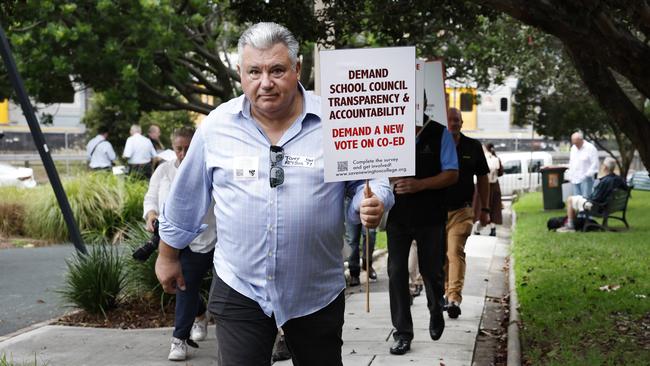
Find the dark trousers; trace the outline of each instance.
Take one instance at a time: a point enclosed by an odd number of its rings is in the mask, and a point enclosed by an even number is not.
[[[442,313],[444,290],[444,274],[443,269],[446,256],[445,231],[445,224],[418,227],[389,221],[387,225],[388,257],[389,290],[390,306],[392,323],[395,329],[394,339],[413,340],[413,323],[410,308],[410,301],[408,263],[409,252],[412,240],[417,240],[417,245],[419,269],[423,280],[426,293],[428,309],[432,315],[436,312]]]
[[[191,330],[195,317],[204,314],[206,310],[205,304],[200,295],[200,289],[202,281],[206,275],[213,267],[213,260],[214,250],[207,253],[199,253],[191,252],[189,246],[179,252],[179,259],[186,285],[186,291],[178,291],[176,295],[175,316],[175,327],[173,333],[174,337],[185,340],[189,338]]]
[[[351,253],[348,259],[348,266],[351,276],[355,277],[359,277],[361,268],[359,263],[360,257],[361,257],[365,267],[366,257],[365,249],[366,243],[366,228],[360,224],[350,224],[346,222],[345,224],[346,232],[346,239],[351,250]],[[374,250],[376,238],[376,233],[375,229],[370,229],[369,244],[370,253],[368,266],[372,266],[372,254]]]
[[[213,280],[208,310],[216,317],[217,357],[219,366],[270,366],[274,343],[278,330],[273,317],[268,317],[256,302],[237,292],[221,280],[215,273]],[[297,366],[333,366],[342,365],[341,353],[345,300],[343,291],[334,301],[321,310],[309,315],[289,320],[282,327],[287,345],[292,355],[293,364]]]
[[[152,163],[147,163],[145,164],[129,164],[129,175],[135,178],[140,179],[150,179],[153,173],[152,168]]]

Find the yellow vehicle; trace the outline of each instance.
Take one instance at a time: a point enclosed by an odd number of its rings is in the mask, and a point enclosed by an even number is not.
[[[463,122],[463,130],[471,130],[469,131],[477,130],[477,91],[475,88],[459,87],[446,87],[446,93],[448,108],[456,108],[461,111]]]
[[[8,99],[3,99],[5,100],[0,101],[0,125],[7,124],[9,123],[9,103]]]

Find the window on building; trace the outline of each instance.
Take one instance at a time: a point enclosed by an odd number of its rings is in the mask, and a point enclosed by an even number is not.
[[[514,160],[510,161],[506,161],[503,165],[504,174],[520,174],[521,172],[521,161],[517,160]]]
[[[469,112],[473,110],[473,103],[474,105],[473,95],[470,93],[461,93],[460,98],[460,110],[463,112]]]
[[[500,110],[504,112],[508,110],[508,99],[504,97],[505,98],[500,98]]]

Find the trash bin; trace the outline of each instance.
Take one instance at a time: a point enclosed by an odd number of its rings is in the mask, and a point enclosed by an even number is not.
[[[564,205],[562,193],[562,185],[564,181],[564,173],[567,169],[567,167],[557,166],[549,166],[540,169],[542,178],[543,206],[545,210],[554,209],[560,209],[564,208]]]

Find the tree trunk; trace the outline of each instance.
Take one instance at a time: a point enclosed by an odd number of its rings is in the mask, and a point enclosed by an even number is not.
[[[618,129],[629,138],[633,145],[639,152],[641,159],[646,167],[650,167],[650,131],[650,122],[644,114],[635,106],[616,81],[610,70],[589,55],[588,50],[584,50],[578,46],[568,46],[568,51],[573,60],[577,70],[584,82],[603,108],[610,116]]]

